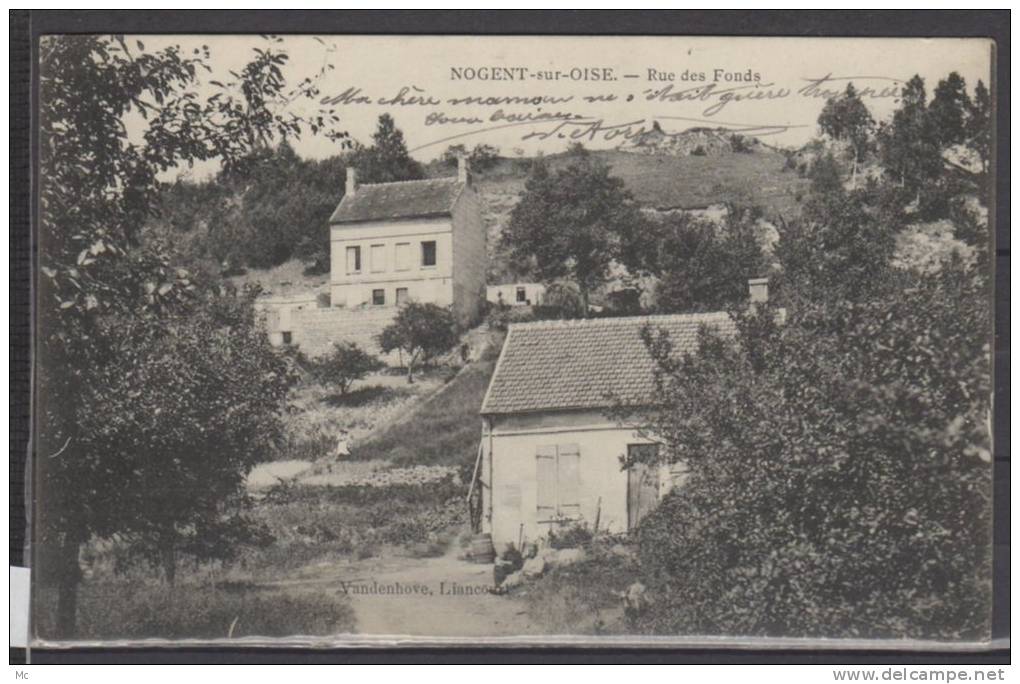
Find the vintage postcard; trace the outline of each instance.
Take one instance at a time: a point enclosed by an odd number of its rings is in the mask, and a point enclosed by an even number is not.
[[[31,637],[36,645],[217,643],[330,645],[467,644],[759,645],[978,649],[991,642],[992,471],[991,410],[994,44],[985,39],[300,35],[47,35],[39,50],[39,185],[35,352]]]

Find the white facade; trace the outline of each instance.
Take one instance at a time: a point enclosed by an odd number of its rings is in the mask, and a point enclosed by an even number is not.
[[[410,301],[450,306],[461,325],[470,325],[476,321],[480,313],[485,277],[485,236],[476,191],[466,184],[448,216],[339,223],[331,225],[331,271],[330,286],[331,304],[335,307],[392,307]]]
[[[545,292],[545,285],[541,283],[511,283],[513,284],[489,285],[486,289],[486,299],[491,304],[513,306],[532,306],[542,304]]]
[[[352,308],[363,306],[394,306],[399,296],[415,301],[446,306],[453,305],[452,222],[448,216],[443,218],[345,224],[331,227],[331,305]]]
[[[547,536],[549,531],[580,523],[610,533],[624,533],[653,507],[670,488],[682,480],[683,472],[676,466],[663,466],[632,472],[621,468],[621,460],[631,448],[653,445],[653,441],[634,428],[620,425],[597,412],[547,412],[506,416],[487,416],[485,420],[479,478],[482,483],[482,530],[491,533],[497,552],[509,544],[533,542]]]

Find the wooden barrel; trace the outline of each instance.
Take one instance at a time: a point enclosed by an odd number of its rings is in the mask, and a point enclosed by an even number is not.
[[[472,562],[482,564],[489,564],[494,562],[495,558],[495,552],[491,535],[492,534],[486,533],[477,534],[472,537],[470,555]]]

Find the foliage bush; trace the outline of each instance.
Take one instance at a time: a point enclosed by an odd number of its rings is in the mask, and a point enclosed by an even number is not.
[[[381,369],[385,364],[375,356],[361,349],[356,343],[350,342],[335,343],[329,353],[315,360],[313,367],[313,374],[324,384],[338,388],[341,395],[346,395],[353,382],[361,379],[371,372]]]
[[[507,305],[501,306],[493,306],[490,310],[487,316],[486,321],[490,328],[501,331],[507,331],[510,324],[529,322],[538,320],[534,312],[535,307],[527,306],[518,306],[514,307]]]
[[[684,214],[666,217],[658,227],[658,247],[647,269],[660,278],[655,290],[656,310],[666,313],[718,311],[747,301],[747,280],[767,274],[768,264],[759,234],[758,222],[762,211],[755,207],[742,207],[730,205],[723,225]]]
[[[741,135],[737,134],[731,134],[729,141],[731,147],[731,151],[735,153],[740,153],[749,154],[754,152],[754,149],[748,141],[748,139]]]
[[[561,281],[548,284],[542,299],[542,305],[536,309],[543,318],[578,318],[584,315],[584,305],[581,295],[576,286]]]
[[[592,529],[585,523],[575,523],[558,530],[551,530],[548,537],[548,542],[550,547],[555,549],[578,548],[586,546],[593,540],[594,534]]]
[[[990,326],[984,275],[949,263],[938,276],[913,276],[909,298],[895,288],[860,302],[827,298],[798,304],[781,327],[769,308],[739,316],[739,334],[734,342],[703,334],[696,355],[674,357],[665,338],[649,335],[650,348],[657,361],[660,406],[648,416],[649,426],[666,441],[665,458],[686,463],[689,474],[681,491],[670,494],[640,527],[641,565],[655,591],[654,607],[640,627],[653,632],[774,636],[959,639],[988,637],[990,609],[991,458],[987,427],[990,386]]]

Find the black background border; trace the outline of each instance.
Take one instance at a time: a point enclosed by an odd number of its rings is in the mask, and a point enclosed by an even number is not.
[[[1009,326],[1009,212],[1010,12],[1006,10],[943,11],[921,10],[873,11],[525,11],[521,10],[421,11],[196,10],[44,11],[10,11],[10,213],[11,295],[10,501],[10,564],[23,564],[25,532],[25,461],[29,443],[31,374],[31,265],[34,254],[32,237],[33,163],[32,114],[36,106],[37,78],[34,68],[39,36],[48,33],[189,33],[543,35],[629,35],[987,37],[995,41],[996,152],[994,189],[996,226],[994,457],[994,637],[1010,637]],[[837,650],[681,649],[588,648],[418,647],[387,649],[208,648],[32,650],[32,663],[166,663],[546,663],[919,664],[990,665],[1010,663],[1009,648],[980,652],[944,652]],[[9,663],[25,663],[25,649],[11,649]]]

